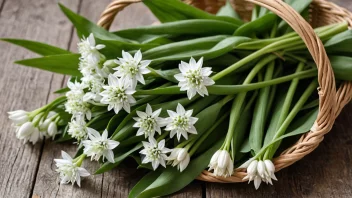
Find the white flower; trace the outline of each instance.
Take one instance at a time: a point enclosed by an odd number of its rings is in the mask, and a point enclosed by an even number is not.
[[[178,87],[179,86],[181,91],[183,91],[187,90],[187,95],[189,99],[193,98],[196,94],[197,93],[204,97],[204,95],[208,95],[208,92],[206,86],[209,86],[215,84],[215,83],[209,76],[212,72],[210,67],[208,67],[202,68],[203,60],[203,56],[197,63],[193,57],[192,56],[189,63],[183,62],[182,60],[180,64],[179,65],[179,69],[182,72],[173,76],[179,81]]]
[[[244,180],[248,180],[249,182],[254,181],[254,185],[257,190],[259,188],[262,181],[266,183],[268,183],[272,184],[272,179],[277,181],[277,179],[274,173],[275,173],[275,167],[271,160],[263,160],[265,161],[259,160],[251,159],[239,168],[247,168],[247,176],[242,179]]]
[[[111,74],[108,77],[108,86],[102,86],[105,90],[99,94],[104,97],[101,99],[101,103],[106,104],[108,104],[108,110],[114,109],[114,110],[117,115],[119,111],[123,108],[126,112],[130,113],[130,104],[132,104],[136,102],[132,95],[136,91],[130,87],[129,86],[128,82],[122,79],[119,79]]]
[[[72,121],[68,123],[68,128],[67,132],[70,136],[74,138],[78,141],[79,141],[87,139],[88,135],[88,132],[85,121],[82,118],[78,117],[78,118],[71,120]]]
[[[225,150],[218,150],[212,157],[209,164],[209,171],[212,170],[214,170],[214,175],[217,176],[228,177],[232,175],[234,166],[230,154]]]
[[[84,60],[99,62],[101,54],[100,53],[98,50],[102,49],[106,46],[100,44],[96,45],[95,39],[93,34],[91,33],[87,38],[83,38],[79,44],[78,42],[78,50],[81,55],[81,58],[86,59]]]
[[[118,70],[114,73],[115,76],[123,78],[129,81],[129,82],[134,89],[137,84],[137,81],[142,82],[140,83],[145,84],[144,78],[143,75],[144,74],[150,73],[150,71],[147,67],[150,63],[152,61],[148,60],[142,60],[142,55],[140,50],[138,50],[133,57],[128,52],[122,51],[122,57],[117,60],[115,60],[115,63],[119,65],[118,67],[114,68],[114,70]]]
[[[176,166],[177,165],[178,170],[181,172],[187,167],[190,161],[190,156],[187,149],[183,148],[174,148],[171,153],[169,157],[167,158],[168,162],[168,164],[172,164],[172,166]]]
[[[80,186],[81,178],[82,177],[86,177],[90,175],[90,173],[85,169],[79,166],[75,163],[74,163],[72,158],[65,152],[61,150],[62,158],[64,159],[53,159],[56,163],[57,168],[56,171],[60,174],[61,184],[67,184],[71,182],[73,186],[76,181],[78,186]]]
[[[185,111],[184,107],[180,104],[178,104],[176,110],[176,112],[169,110],[167,110],[168,113],[170,117],[166,119],[167,125],[165,129],[167,131],[171,131],[170,134],[171,139],[176,133],[177,135],[177,139],[180,140],[181,136],[181,135],[186,139],[188,139],[188,133],[195,134],[197,134],[196,127],[195,129],[194,125],[197,121],[199,119],[195,117],[191,117],[193,110],[191,110]]]
[[[17,111],[8,112],[9,116],[9,120],[10,118],[14,124],[19,125],[23,124],[29,120],[28,112],[23,110],[15,110]]]
[[[166,167],[165,161],[167,158],[166,153],[172,152],[171,151],[171,150],[165,147],[165,140],[161,140],[158,144],[157,141],[151,136],[149,136],[149,142],[145,142],[145,141],[142,142],[144,147],[145,148],[139,152],[144,155],[146,155],[145,156],[142,161],[143,165],[144,164],[151,162],[152,164],[153,169],[156,170],[160,163],[163,167]]]
[[[159,117],[160,113],[161,113],[161,109],[159,109],[153,112],[151,106],[147,103],[146,112],[137,111],[136,113],[140,117],[136,117],[132,118],[137,122],[133,125],[133,127],[139,128],[136,135],[139,136],[144,134],[146,139],[149,136],[155,137],[154,136],[156,130],[160,136],[161,132],[161,127],[164,127],[166,124],[164,119]]]
[[[86,140],[82,141],[83,144],[85,148],[84,147],[84,152],[86,155],[91,157],[91,160],[94,160],[98,161],[102,155],[103,157],[103,162],[105,157],[109,162],[114,163],[114,154],[112,150],[112,149],[116,148],[119,144],[119,142],[112,140],[108,139],[108,132],[106,129],[102,134],[102,135],[97,131],[91,128],[87,128],[88,130],[88,135],[90,140]]]
[[[86,88],[86,85],[82,83],[76,82],[78,81],[72,82],[69,80],[67,83],[67,85],[70,90],[71,91],[66,92],[66,96],[68,99],[69,100],[79,100],[83,97],[84,93],[84,89]]]
[[[28,142],[28,141],[34,144],[39,140],[43,138],[43,134],[41,133],[40,132],[38,128],[34,126],[35,125],[31,122],[27,122],[23,124],[22,125],[17,127],[16,133],[16,137],[21,140],[24,140],[24,143]]]
[[[80,100],[76,99],[78,100],[67,100],[67,102],[65,104],[65,111],[73,115],[73,119],[79,117],[86,117],[89,121],[91,118],[92,114],[91,112],[89,103],[82,101],[84,100]]]
[[[98,75],[88,75],[86,76],[85,76],[81,79],[83,84],[88,88],[89,92],[85,93],[83,97],[83,101],[87,102],[92,100],[95,102],[97,102],[101,100],[101,95],[99,94],[103,88],[102,88],[104,85],[104,78]]]

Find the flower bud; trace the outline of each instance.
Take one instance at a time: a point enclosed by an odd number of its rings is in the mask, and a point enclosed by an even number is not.
[[[258,163],[257,168],[258,173],[260,177],[264,178],[265,176],[266,168],[264,162],[260,160]]]
[[[9,116],[9,120],[10,119],[16,124],[22,124],[28,121],[29,119],[28,114],[29,113],[23,110],[18,110],[16,111],[8,112]]]
[[[231,159],[230,160],[230,155],[227,151],[223,150],[222,150],[219,155],[218,162],[218,167],[221,168],[226,168],[229,163],[229,162]]]
[[[178,151],[177,160],[180,161],[184,160],[186,158],[187,154],[188,154],[187,149],[183,149],[185,148],[181,149]]]
[[[52,137],[54,137],[57,133],[57,126],[55,122],[51,122],[48,127],[48,134]]]
[[[270,173],[274,173],[275,171],[275,167],[271,160],[266,160],[264,161],[266,168],[266,170]]]
[[[252,175],[256,174],[257,170],[258,161],[257,160],[253,160],[255,161],[252,161],[249,165],[247,169],[247,173],[248,175]]]
[[[31,135],[33,133],[34,129],[33,123],[31,122],[27,122],[25,123],[18,129],[17,136],[20,139],[24,139]]]

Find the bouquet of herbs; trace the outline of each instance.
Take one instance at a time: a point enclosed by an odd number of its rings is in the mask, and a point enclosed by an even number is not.
[[[243,22],[228,2],[215,16],[176,0],[144,0],[143,2],[162,23],[155,25],[109,32],[61,5],[61,9],[75,27],[81,40],[78,44],[79,54],[38,42],[18,39],[1,39],[26,48],[44,57],[22,60],[15,63],[72,76],[67,83],[67,87],[56,91],[61,96],[50,103],[31,112],[20,110],[9,112],[9,117],[14,123],[17,138],[34,144],[44,138],[53,138],[52,144],[69,140],[78,146],[74,158],[62,150],[62,159],[54,159],[63,184],[76,183],[80,186],[81,178],[91,175],[81,164],[86,157],[101,164],[94,174],[101,174],[116,167],[127,158],[132,157],[139,167],[150,170],[130,192],[130,197],[148,197],[161,196],[178,191],[195,179],[207,167],[215,176],[230,177],[236,168],[247,168],[247,175],[244,180],[252,181],[257,189],[262,182],[272,184],[272,180],[276,180],[273,158],[297,140],[298,135],[308,131],[313,127],[317,116],[319,102],[316,66],[300,37],[280,17],[261,7],[254,7],[251,22]],[[315,28],[316,33],[324,43],[333,67],[337,83],[352,80],[352,51],[349,46],[352,41],[352,33],[346,22]],[[308,17],[309,0],[286,0],[292,7],[304,17]]]

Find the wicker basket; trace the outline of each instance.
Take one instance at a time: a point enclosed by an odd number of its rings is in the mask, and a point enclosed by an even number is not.
[[[318,90],[320,103],[318,116],[314,126],[310,131],[302,135],[300,139],[292,146],[286,150],[273,160],[277,172],[278,171],[294,163],[313,151],[323,139],[325,134],[330,131],[336,118],[339,114],[344,106],[349,102],[352,96],[352,82],[345,82],[336,90],[334,75],[328,57],[321,41],[314,32],[312,27],[317,27],[343,21],[347,21],[352,28],[352,13],[345,9],[325,0],[313,0],[310,10],[310,24],[303,19],[297,12],[288,5],[279,0],[232,0],[232,5],[244,20],[249,20],[251,15],[251,10],[254,4],[265,7],[275,13],[288,23],[300,36],[304,41],[318,68],[318,80],[320,86]],[[127,6],[133,3],[141,2],[141,0],[116,0],[109,5],[102,14],[98,24],[108,30],[117,13]],[[246,169],[236,169],[231,177],[217,177],[205,170],[199,175],[197,179],[210,182],[232,183],[237,182],[243,182],[242,178],[246,176]],[[225,3],[225,0],[183,0],[187,3],[209,12],[214,13]]]

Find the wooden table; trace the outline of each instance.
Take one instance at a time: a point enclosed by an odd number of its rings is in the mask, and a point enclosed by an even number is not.
[[[65,76],[19,66],[12,64],[14,60],[33,57],[33,54],[8,44],[1,42],[0,47],[1,51],[0,56],[1,63],[0,70],[0,127],[0,197],[12,197],[16,198],[27,197],[127,197],[128,193],[143,173],[132,168],[123,166],[105,174],[92,176],[83,180],[81,189],[76,186],[58,184],[58,176],[55,172],[54,158],[59,158],[61,149],[73,154],[75,147],[69,144],[56,144],[50,141],[46,141],[35,145],[24,144],[17,139],[6,112],[19,109],[31,110],[39,107],[56,98],[51,92],[65,85],[67,78]],[[295,164],[281,171],[277,175],[279,181],[272,186],[262,185],[260,189],[256,191],[252,184],[223,184],[207,183],[196,181],[171,197],[332,197],[352,197],[352,112],[352,105],[348,105],[336,121],[334,128],[326,137],[320,147],[311,154]],[[76,50],[77,39],[72,26],[60,11],[55,0],[0,0],[0,37],[9,37],[22,38],[47,42],[71,50]],[[118,29],[153,23],[155,19],[152,15],[142,4],[137,4],[124,10],[115,21],[113,29]],[[63,0],[63,4],[96,22],[101,12],[111,0]],[[352,10],[352,3],[348,0],[333,0],[336,2]],[[87,169],[93,172],[97,167],[97,163],[87,163]]]

